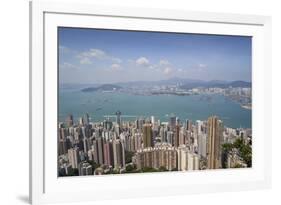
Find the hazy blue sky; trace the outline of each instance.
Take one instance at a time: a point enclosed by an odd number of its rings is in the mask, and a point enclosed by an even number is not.
[[[251,81],[251,37],[184,34],[149,32],[136,32],[90,29],[64,28],[59,28],[59,67],[60,83],[108,83],[143,80],[158,80],[176,77],[206,80],[240,80]]]

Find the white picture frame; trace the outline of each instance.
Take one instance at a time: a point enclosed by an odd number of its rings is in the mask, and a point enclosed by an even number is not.
[[[195,12],[180,10],[169,10],[141,8],[110,7],[87,4],[38,1],[30,2],[30,147],[30,203],[39,204],[54,202],[71,202],[136,197],[159,196],[226,191],[235,191],[264,188],[269,188],[271,184],[271,18],[264,16]],[[56,166],[56,143],[57,137],[56,132],[57,94],[57,39],[57,26],[122,29],[133,30],[162,31],[234,35],[245,35],[253,37],[253,57],[252,61],[253,95],[253,152],[253,167],[248,169],[237,169],[194,172],[181,172],[149,174],[137,174],[118,176],[81,177],[62,179],[57,177]],[[79,185],[79,189],[73,189]]]

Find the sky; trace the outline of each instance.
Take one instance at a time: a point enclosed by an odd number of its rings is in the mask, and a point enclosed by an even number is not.
[[[204,80],[208,81],[213,80],[219,80],[232,81],[236,80],[251,81],[251,37],[241,36],[210,35],[204,34],[169,33],[157,32],[124,31],[116,30],[65,28],[60,27],[58,31],[59,57],[59,83],[97,84],[136,81],[154,81],[167,79],[176,77],[183,78]]]

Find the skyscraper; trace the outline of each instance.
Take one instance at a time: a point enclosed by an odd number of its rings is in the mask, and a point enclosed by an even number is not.
[[[163,168],[164,168],[170,171],[173,170],[177,169],[177,149],[170,144],[166,143],[157,143],[156,142],[155,147],[148,147],[137,151],[135,156],[137,169],[141,169],[147,167],[151,167],[156,169]]]
[[[155,117],[153,116],[151,116],[151,121],[153,127],[155,123]]]
[[[144,124],[143,127],[143,144],[144,148],[149,147],[153,147],[152,131],[152,127],[151,124]]]
[[[204,133],[200,133],[202,134],[198,135],[198,154],[200,154],[200,156],[206,157],[207,141],[207,135]]]
[[[191,130],[192,124],[191,120],[187,119],[186,120],[185,124],[186,128],[185,126],[186,130],[192,131]]]
[[[67,126],[69,127],[73,126],[73,115],[70,114],[70,116],[69,114],[66,120]]]
[[[109,118],[105,120],[104,119],[103,126],[104,128],[108,130],[111,130],[112,126],[113,126],[112,121],[111,122]]]
[[[93,160],[95,163],[99,164],[98,151],[98,144],[96,140],[94,140],[93,143],[92,148],[93,156]]]
[[[167,143],[171,144],[172,146],[174,142],[174,132],[172,131],[167,131]]]
[[[133,136],[135,139],[135,151],[136,151],[140,149],[141,149],[142,134],[142,133],[137,132],[138,133],[134,133],[136,134]]]
[[[179,147],[181,145],[185,145],[186,144],[186,140],[187,136],[186,138],[187,133],[186,135],[187,131],[188,130],[186,130],[182,127],[181,126],[179,133]]]
[[[98,152],[99,164],[104,164],[104,151],[103,147],[104,149],[103,144],[103,139],[104,138],[100,137],[97,139],[98,147]]]
[[[116,122],[120,127],[121,123],[121,113],[122,112],[118,111],[114,114],[116,114]]]
[[[65,128],[59,128],[58,135],[58,155],[66,154],[67,152],[67,147],[66,140],[67,132]]]
[[[68,150],[68,158],[70,163],[73,169],[74,168],[78,168],[79,162],[80,162],[79,153],[79,148],[77,147],[73,148],[72,148]]]
[[[124,146],[119,139],[117,140],[113,140],[113,152],[114,164],[114,168],[121,168],[125,167],[125,153]]]
[[[169,124],[172,130],[173,130],[173,129],[177,123],[177,119],[175,115],[173,113],[170,118],[170,120]]]
[[[86,113],[83,118],[84,124],[87,125],[89,124],[89,117],[88,113]]]
[[[188,153],[189,151],[187,147],[182,145],[182,146],[179,147],[178,152],[178,170],[183,171],[189,170],[188,169]]]
[[[196,123],[196,132],[197,136],[201,134],[203,129],[203,121],[199,120],[197,120]]]
[[[135,122],[137,130],[138,129],[142,129],[143,125],[144,123],[145,125],[145,120],[143,118],[139,118],[141,119],[137,119]]]
[[[85,118],[81,117],[79,119],[79,125],[84,126],[84,119]]]
[[[173,145],[176,147],[180,146],[179,145],[179,138],[180,126],[178,125],[176,125],[175,128],[174,143]]]
[[[83,127],[85,126],[81,127],[81,130],[83,138],[83,143],[84,151],[86,154],[89,149],[89,146],[88,146],[86,134],[85,127]]]
[[[222,121],[219,120],[218,117],[214,116],[208,118],[207,130],[208,138],[207,156],[208,160],[208,169],[217,169],[221,167],[220,156],[221,150],[220,145],[221,147],[222,129]]]
[[[161,139],[161,142],[166,142],[167,141],[165,135],[165,131],[163,126],[161,126],[159,131],[159,135]]]
[[[94,161],[98,164],[104,164],[104,158],[103,141],[102,137],[98,137],[93,141]]]
[[[198,170],[199,168],[199,156],[197,154],[190,152],[187,153],[188,163],[188,170]]]
[[[112,160],[114,160],[113,155],[113,148],[112,141],[107,141],[109,142],[104,143],[104,164],[109,166],[113,166],[114,161]]]

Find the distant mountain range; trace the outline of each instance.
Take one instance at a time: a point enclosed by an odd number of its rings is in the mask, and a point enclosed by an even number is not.
[[[188,83],[205,82],[205,81],[193,79],[187,79],[175,77],[173,78],[163,80],[153,81],[138,81],[122,82],[118,82],[113,84],[119,85],[124,87],[141,86],[155,86],[160,85],[158,86],[165,85],[183,84]]]
[[[81,90],[83,92],[88,92],[103,91],[117,91],[121,89],[122,87],[117,85],[109,84],[103,84],[103,85],[95,87],[88,87]]]
[[[210,87],[223,88],[234,87],[232,88],[239,87],[247,87],[245,88],[251,87],[251,83],[250,82],[240,81],[233,81],[229,82],[225,81],[209,81],[205,82],[194,82],[186,83],[181,86],[179,86],[183,89],[191,89],[197,87],[212,88]]]
[[[219,88],[238,87],[247,87],[245,88],[251,87],[251,82],[241,81],[242,80],[234,81],[227,81],[217,80],[207,81],[192,79],[188,79],[180,78],[174,77],[176,78],[165,79],[167,80],[151,81],[138,81],[124,82],[120,82],[109,84],[64,84],[60,85],[60,88],[66,88],[70,87],[73,88],[75,87],[84,92],[107,91],[117,91],[123,88],[136,87],[162,86],[167,85],[175,85],[177,84],[180,88],[185,89],[190,89],[199,87],[208,88],[215,87]]]
[[[172,85],[179,84],[181,88],[186,89],[191,89],[195,87],[219,87],[223,88],[228,87],[251,87],[251,82],[241,81],[226,81],[218,80],[206,81],[194,79],[188,79],[175,77],[170,79],[155,81],[139,81],[125,82],[113,83],[115,84],[123,87],[142,86],[151,86]]]

